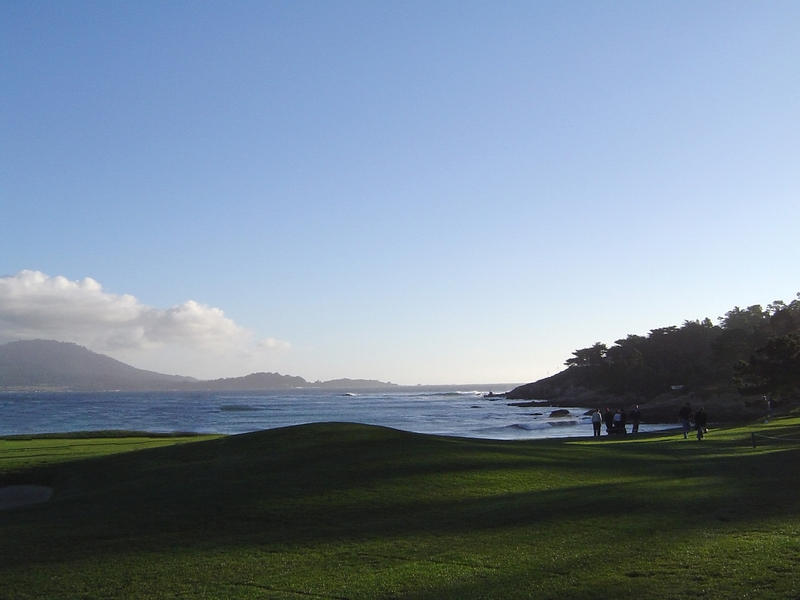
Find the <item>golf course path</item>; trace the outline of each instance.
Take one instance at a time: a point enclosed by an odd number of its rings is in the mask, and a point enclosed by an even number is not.
[[[53,489],[47,486],[35,485],[9,485],[11,486],[0,487],[0,510],[4,510],[48,501],[53,493]]]

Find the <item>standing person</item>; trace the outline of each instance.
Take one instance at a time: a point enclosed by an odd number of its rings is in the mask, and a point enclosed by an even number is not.
[[[593,428],[593,437],[599,438],[601,434],[601,429],[603,422],[603,418],[601,414],[599,407],[592,415],[591,419]]]
[[[632,433],[638,433],[640,421],[641,421],[641,414],[638,403],[631,412],[632,429]]]
[[[610,435],[612,431],[613,423],[613,414],[608,406],[605,410],[603,417],[603,420],[605,424],[607,434]]]
[[[617,409],[613,416],[613,432],[617,434],[625,434],[624,423],[621,409]]]
[[[707,424],[707,415],[702,406],[695,414],[695,424],[697,432],[697,439],[702,440],[707,430],[706,428]]]
[[[690,422],[692,414],[690,405],[688,402],[679,410],[679,419],[682,425],[683,435],[684,439],[687,439],[690,428]]]

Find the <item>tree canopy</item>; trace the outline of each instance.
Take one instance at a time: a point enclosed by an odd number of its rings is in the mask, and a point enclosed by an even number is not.
[[[770,393],[777,396],[786,396],[796,394],[800,388],[800,335],[796,333],[789,333],[769,340],[764,347],[760,348],[750,357],[749,361],[739,363],[736,368],[738,382],[741,390],[759,393]]]
[[[647,336],[633,335],[617,340],[609,347],[599,341],[590,347],[576,350],[565,364],[572,369],[585,369],[593,387],[619,394],[628,393],[651,397],[671,389],[710,390],[736,389],[748,393],[793,394],[800,390],[800,292],[790,304],[777,299],[767,306],[755,305],[746,308],[734,307],[714,323],[708,318],[685,322],[680,326],[663,327],[651,330]]]

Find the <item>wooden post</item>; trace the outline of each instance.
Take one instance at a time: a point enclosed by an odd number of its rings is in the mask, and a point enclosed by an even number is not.
[[[751,438],[752,448],[756,448],[756,442],[755,433],[753,432],[751,432]]]

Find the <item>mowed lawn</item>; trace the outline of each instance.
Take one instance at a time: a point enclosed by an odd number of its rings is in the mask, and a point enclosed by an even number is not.
[[[747,427],[711,431],[704,442],[675,433],[629,436],[621,441],[584,439],[505,442],[417,435],[378,427],[347,424],[314,424],[236,436],[209,438],[113,438],[0,440],[0,476],[5,482],[47,484],[56,490],[48,503],[0,512],[0,598],[260,598],[458,598],[800,598],[800,418],[789,418]],[[759,447],[751,447],[751,432],[760,432]]]

